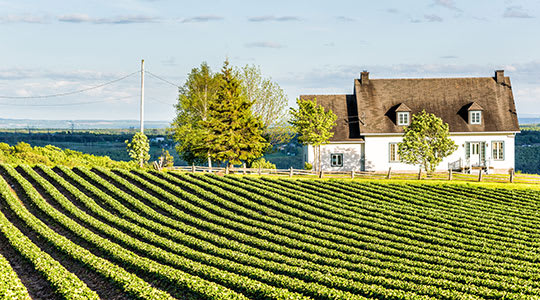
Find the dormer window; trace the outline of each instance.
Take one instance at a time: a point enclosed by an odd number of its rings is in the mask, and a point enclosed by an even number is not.
[[[470,114],[469,118],[470,120],[470,124],[481,124],[481,120],[482,112],[480,111],[470,111],[469,114]]]
[[[477,125],[482,124],[482,111],[484,110],[482,106],[475,102],[473,102],[469,104],[467,109],[468,113],[468,120],[469,124],[473,125]]]
[[[397,112],[397,125],[400,126],[407,126],[409,125],[410,115],[409,117],[409,112]]]
[[[406,126],[410,125],[410,116],[411,110],[406,104],[402,103],[395,108],[396,116],[396,124],[399,126]]]

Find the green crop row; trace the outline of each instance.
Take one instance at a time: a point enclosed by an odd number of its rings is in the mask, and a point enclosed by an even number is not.
[[[20,280],[8,261],[6,260],[4,256],[0,255],[0,299],[28,300],[30,297],[27,290]],[[10,227],[5,225],[5,217],[0,211],[0,232],[4,232],[4,227]],[[6,231],[11,229],[5,228]]]
[[[438,256],[439,252],[426,250],[421,248],[397,243],[395,244],[389,243],[383,246],[378,238],[373,238],[371,243],[367,237],[357,235],[365,240],[361,241],[353,239],[347,239],[339,236],[326,234],[320,231],[303,225],[309,224],[316,228],[322,228],[330,230],[336,229],[327,225],[320,225],[327,220],[322,219],[318,219],[319,222],[313,221],[309,222],[300,218],[295,218],[295,221],[301,224],[269,217],[265,215],[282,216],[283,214],[275,210],[268,210],[264,207],[248,200],[243,197],[238,196],[239,190],[233,193],[217,189],[213,184],[205,184],[203,190],[217,192],[223,197],[230,201],[222,201],[223,205],[233,208],[249,217],[248,219],[253,225],[276,232],[285,232],[289,235],[297,240],[302,240],[314,245],[317,244],[324,246],[327,250],[340,251],[343,259],[354,259],[358,250],[368,249],[376,251],[382,251],[392,256],[399,256],[412,257],[419,260],[471,269],[493,272],[500,270],[486,266],[479,266],[472,262],[462,262],[457,254],[453,259],[446,259]],[[266,201],[260,197],[254,196],[250,199],[256,199],[260,201],[270,202],[274,207],[280,204],[275,201]],[[231,204],[240,201],[249,208],[236,208],[237,204]],[[256,219],[265,220],[268,222],[263,225],[256,221]],[[295,213],[295,208],[288,207],[288,212]],[[286,228],[292,228],[302,232],[290,231]],[[203,180],[210,180],[208,176],[202,176]],[[257,214],[257,211],[263,211],[266,215]],[[354,244],[361,245],[354,248],[349,244]],[[184,182],[177,180],[176,184],[184,184]],[[285,218],[291,218],[291,215],[285,215]],[[452,252],[447,252],[447,255],[452,256]],[[328,239],[333,239],[337,242],[328,241]],[[398,250],[394,247],[402,247]],[[363,232],[368,229],[362,228]]]
[[[485,281],[479,280],[475,277],[470,277],[466,279],[462,278],[460,279],[470,283],[474,282],[484,284],[488,284],[497,288],[504,288],[504,283],[502,284],[498,281]],[[520,292],[528,289],[523,288],[513,285],[506,286],[506,290],[512,290],[510,291]],[[256,189],[255,184],[257,183],[251,182],[242,186],[246,189]],[[232,183],[240,179],[235,178],[235,179],[220,178],[221,180],[228,181]],[[523,284],[526,285],[530,282],[527,281],[522,281]],[[441,274],[434,274],[436,276],[440,278]],[[528,292],[538,293],[533,290]],[[267,185],[265,189],[271,189]],[[406,274],[400,273],[405,277],[406,277]],[[235,194],[239,194],[238,190]],[[261,191],[259,194],[263,194]],[[510,278],[506,278],[507,281]],[[492,294],[489,291],[488,294]],[[457,287],[453,287],[454,289]]]
[[[35,270],[42,274],[54,289],[56,293],[65,299],[99,299],[98,295],[76,276],[67,270],[57,261],[48,254],[44,252],[19,230],[0,212],[0,229],[9,242],[11,246],[15,249],[26,259],[31,263]],[[2,197],[7,203],[10,208],[23,220],[25,210],[20,203],[11,192],[8,183],[2,178],[0,178],[0,190]],[[14,171],[10,166],[2,165],[5,171],[11,175]],[[44,224],[35,224],[39,226]]]
[[[239,274],[277,286],[284,287],[319,298],[331,298],[352,299],[356,298],[354,295],[327,288],[315,283],[308,283],[276,273],[293,274],[312,281],[320,280],[325,283],[353,291],[362,290],[360,285],[350,281],[330,275],[325,276],[312,272],[307,272],[297,268],[293,268],[283,265],[259,262],[264,265],[255,268],[238,262],[255,264],[258,260],[249,257],[235,256],[225,259],[210,255],[205,252],[196,251],[184,245],[190,241],[185,240],[180,243],[173,242],[169,239],[162,237],[133,224],[111,215],[107,216],[102,211],[100,215],[116,225],[120,226],[139,236],[145,240],[178,253],[195,261],[204,262],[203,268],[213,276],[212,280],[219,280],[232,287],[241,288],[257,297],[270,297],[278,294],[275,289],[260,283],[254,284],[248,278],[235,276]],[[94,195],[112,206],[119,206],[112,198],[68,169],[63,169],[64,173],[91,191]],[[111,192],[125,198],[129,196],[111,186],[106,182],[90,172],[79,167],[78,170],[84,173]],[[199,270],[192,269],[190,273],[208,277],[210,276],[206,274],[202,274]],[[138,220],[138,215],[124,211],[124,215],[131,215],[130,219]],[[221,270],[227,270],[235,274],[220,274]],[[195,246],[200,248],[202,246],[199,241],[195,241]],[[190,263],[184,262],[177,267],[185,267]],[[213,252],[227,252],[224,248]],[[287,298],[299,297],[291,293]],[[286,295],[286,291],[280,291],[281,294]],[[214,270],[211,266],[219,268]],[[266,270],[275,271],[273,273]]]
[[[133,274],[126,271],[122,268],[100,257],[94,255],[88,250],[74,243],[65,237],[56,233],[45,224],[32,214],[19,202],[14,199],[10,199],[10,207],[26,224],[30,228],[40,235],[47,241],[52,244],[60,251],[74,259],[79,261],[89,268],[103,275],[125,289],[127,293],[139,298],[150,299],[173,299],[170,295],[164,292],[154,288],[149,284]],[[13,178],[20,184],[29,198],[39,209],[60,220],[60,225],[64,220],[75,231],[83,237],[89,236],[88,232],[75,222],[63,216],[48,204],[26,179],[25,179],[15,170],[12,167],[4,165],[3,167],[9,174]],[[118,248],[117,253],[125,253],[124,249]],[[101,242],[106,248],[106,240],[102,238]],[[58,280],[64,280],[60,276]]]

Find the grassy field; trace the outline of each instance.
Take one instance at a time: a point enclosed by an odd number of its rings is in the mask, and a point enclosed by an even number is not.
[[[446,184],[439,182],[286,179],[175,173],[165,173],[59,167],[55,168],[0,165],[0,298],[15,299],[39,298],[54,299],[311,299],[540,299],[540,227],[540,191],[506,184]]]

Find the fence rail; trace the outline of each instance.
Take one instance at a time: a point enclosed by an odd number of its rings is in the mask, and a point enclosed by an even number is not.
[[[417,172],[400,172],[392,171],[391,168],[387,171],[382,172],[366,171],[327,171],[317,172],[309,170],[291,168],[287,169],[243,168],[245,167],[232,168],[216,167],[194,166],[176,166],[167,169],[173,170],[197,173],[205,172],[208,173],[233,174],[256,175],[263,175],[286,176],[290,177],[297,176],[301,176],[325,178],[349,178],[382,179],[420,180],[443,180],[466,181],[471,182],[476,181],[487,182],[540,184],[540,175],[526,174],[517,174],[512,170],[507,174],[486,174],[481,170],[476,174],[467,174],[450,170],[446,172],[436,172],[428,175],[421,171]]]

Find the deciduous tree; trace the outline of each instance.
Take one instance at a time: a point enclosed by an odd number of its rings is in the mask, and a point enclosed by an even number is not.
[[[260,67],[253,65],[247,65],[237,70],[239,77],[242,81],[242,89],[248,101],[253,102],[252,110],[254,115],[261,118],[264,130],[264,135],[271,145],[287,143],[292,139],[293,135],[292,130],[287,121],[289,116],[288,105],[288,100],[286,95],[281,87],[269,77],[263,77]]]
[[[127,140],[125,142],[127,146],[127,150],[129,155],[132,159],[134,161],[141,167],[150,160],[150,156],[149,152],[150,148],[148,139],[145,134],[141,132],[136,132],[131,141]]]
[[[447,156],[457,150],[457,146],[452,139],[449,138],[449,129],[448,124],[443,122],[442,119],[433,114],[422,111],[421,113],[413,115],[410,125],[405,128],[403,140],[399,145],[398,152],[401,162],[418,165],[423,168],[428,174],[433,172],[439,163]]]
[[[211,165],[211,160],[203,140],[204,133],[199,122],[208,120],[210,106],[212,102],[216,101],[219,84],[219,74],[214,74],[204,61],[199,68],[193,68],[185,83],[179,90],[179,97],[176,106],[176,116],[171,127],[174,133],[174,138],[177,143],[176,150],[180,157],[189,163],[202,162],[207,159],[210,167]]]
[[[312,145],[316,151],[315,155],[317,171],[321,171],[321,145],[327,144],[329,139],[333,136],[333,132],[331,130],[336,124],[337,117],[331,110],[325,111],[324,107],[321,106],[316,103],[316,99],[310,100],[297,99],[298,109],[290,108],[292,118],[291,116],[290,124],[293,125],[295,132],[299,134],[298,141],[304,145]]]

